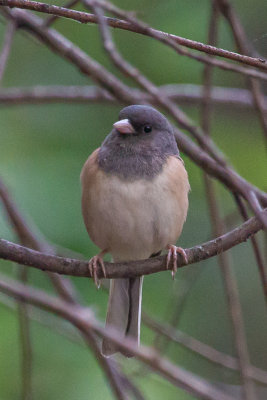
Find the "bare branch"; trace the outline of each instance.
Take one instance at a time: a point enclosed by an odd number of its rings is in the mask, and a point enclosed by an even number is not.
[[[59,16],[55,15],[52,15],[45,20],[44,25],[48,27],[49,26],[51,26],[58,18],[59,20]],[[69,9],[75,6],[81,0],[70,0],[65,4],[64,8],[68,8]]]
[[[74,259],[54,256],[43,253],[0,239],[0,258],[12,261],[39,269],[66,275],[91,277],[88,266],[88,262]],[[235,246],[243,242],[263,228],[261,223],[255,216],[235,229],[221,236],[203,244],[185,250],[188,258],[188,264],[196,263],[214,256]],[[111,263],[105,262],[106,276],[108,279],[113,278],[118,278],[133,277],[151,274],[166,270],[166,256],[161,256],[145,260],[123,263]],[[184,260],[178,259],[178,268],[185,266]],[[98,274],[99,278],[103,278],[103,272],[100,267]],[[267,208],[262,212],[267,216]]]
[[[0,96],[0,105],[14,106],[24,104],[37,104],[62,102],[67,104],[80,103],[90,104],[103,103],[113,105],[117,103],[122,105],[122,102],[110,95],[107,91],[95,86],[35,86],[22,88],[14,87],[1,89]],[[211,90],[210,96],[213,106],[220,105],[218,106],[249,108],[253,107],[253,99],[249,90],[236,88],[214,87]],[[201,85],[187,84],[162,85],[158,88],[165,96],[179,104],[193,105],[195,104],[200,105],[203,101],[203,91]],[[133,88],[132,92],[136,94],[142,101],[153,104],[157,104],[150,95],[142,91]],[[264,102],[264,111],[267,111],[267,98],[265,95]]]
[[[173,49],[180,55],[185,56],[200,62],[220,68],[223,70],[240,73],[245,75],[253,73],[253,70],[248,71],[241,66],[234,65],[227,62],[210,57],[193,53],[182,47],[182,45],[189,47],[193,46],[192,48],[199,50],[204,46],[203,43],[193,41],[186,39],[170,34],[156,30],[147,25],[136,18],[130,13],[120,9],[109,2],[96,0],[83,0],[83,3],[88,6],[92,3],[112,13],[118,17],[123,18],[136,29],[128,29],[134,32],[147,35],[159,41]],[[110,24],[108,19],[107,22],[111,27],[114,20],[120,25],[121,21],[125,25],[125,21],[115,20],[113,17]],[[208,46],[208,53],[212,46]],[[127,29],[122,26],[121,29]],[[187,45],[184,43],[187,42]]]
[[[154,36],[153,33],[163,41],[167,38],[171,39],[173,42],[192,49],[207,53],[207,54],[226,58],[246,64],[261,69],[267,70],[266,60],[247,56],[211,46],[195,41],[149,28],[144,23],[142,28],[141,26],[136,27],[136,24],[128,23],[127,21],[119,20],[112,18],[106,18],[107,23],[112,27],[126,30],[150,36]],[[96,23],[97,19],[95,15],[83,12],[77,11],[40,2],[23,0],[0,0],[0,5],[10,7],[14,7],[31,10],[64,17],[76,20],[82,23]],[[94,4],[106,8],[107,3],[94,1]]]

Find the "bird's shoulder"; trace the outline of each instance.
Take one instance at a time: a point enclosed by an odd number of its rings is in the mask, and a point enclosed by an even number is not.
[[[80,177],[81,182],[87,181],[90,180],[94,180],[96,176],[99,169],[98,158],[99,148],[97,148],[88,158],[85,163],[83,167],[81,172]]]
[[[184,162],[180,156],[178,155],[170,155],[167,159],[163,171],[163,176],[164,174],[166,180],[173,189],[175,191],[180,191],[182,185],[185,192],[189,192],[190,188],[187,171],[186,170]]]

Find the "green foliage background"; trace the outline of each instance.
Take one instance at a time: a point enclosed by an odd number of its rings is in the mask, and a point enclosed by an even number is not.
[[[79,174],[83,164],[90,153],[100,145],[118,115],[119,106],[54,104],[50,105],[8,107],[0,106],[0,171],[21,210],[39,229],[49,241],[81,253],[88,259],[97,251],[88,238],[81,218]],[[168,272],[146,277],[144,287],[143,308],[159,319],[166,319],[166,310],[174,293],[182,289],[183,280],[198,271],[200,275],[188,297],[179,324],[180,329],[226,353],[235,354],[233,339],[221,275],[215,259],[178,271],[174,284]],[[40,400],[55,399],[110,399],[112,396],[92,353],[33,322],[32,331],[34,354],[33,386],[35,398]],[[215,109],[212,125],[213,137],[238,172],[251,182],[266,189],[266,156],[262,134],[255,112],[224,107]],[[82,75],[72,66],[26,35],[19,33],[16,37],[3,82],[3,87],[41,85],[82,85],[91,83],[90,79]],[[123,31],[112,31],[123,56],[136,64],[157,85],[171,83],[201,83],[203,66],[189,59],[179,56],[169,49],[151,39]],[[267,369],[267,315],[257,269],[249,244],[242,244],[231,252],[241,298],[250,353],[253,365]],[[208,18],[210,11],[209,2],[196,0],[178,1],[141,0],[125,1],[117,0],[116,4],[127,9],[136,10],[143,19],[159,29],[197,40],[206,42]],[[0,305],[0,400],[14,400],[20,398],[20,350],[18,344],[18,323],[16,313]],[[185,158],[192,188],[189,213],[180,242],[181,246],[190,247],[211,237],[201,172],[190,160]],[[240,15],[249,37],[261,55],[266,56],[266,24],[267,4],[265,0],[235,0],[234,4]],[[102,50],[97,27],[61,19],[55,24],[56,28],[115,73],[118,74]],[[174,362],[208,379],[238,384],[238,376],[231,371],[215,366],[177,345],[172,345],[167,352]],[[140,374],[135,378],[148,399],[191,399],[189,395],[165,382],[155,374]],[[107,298],[105,291],[97,291],[91,281],[84,279],[73,279],[74,284],[81,293],[85,303],[94,307],[99,317],[104,320]],[[245,80],[237,74],[216,70],[214,77],[215,83],[222,86],[244,87]],[[229,28],[221,20],[219,47],[235,50]],[[50,284],[41,272],[30,270],[30,283],[52,292]],[[234,205],[230,195],[218,186],[224,213],[233,212]],[[0,236],[11,240],[16,240],[0,209]],[[5,262],[0,262],[1,271],[16,276],[17,266]],[[150,344],[153,337],[148,329],[142,326],[142,341]],[[125,371],[137,370],[136,360],[124,360]],[[183,107],[197,121],[200,113],[196,108]],[[4,24],[0,23],[0,40],[4,34]]]

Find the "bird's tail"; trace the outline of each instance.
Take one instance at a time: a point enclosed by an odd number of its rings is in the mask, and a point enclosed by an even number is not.
[[[136,277],[138,278],[116,279],[111,281],[110,291],[106,321],[106,327],[111,327],[122,333],[124,335],[129,337],[137,343],[138,345],[140,340],[140,329],[141,311],[142,289],[143,277]],[[102,344],[102,354],[107,357],[119,351],[128,357],[132,357],[130,353],[119,350],[116,344],[112,343],[109,339],[105,338]]]

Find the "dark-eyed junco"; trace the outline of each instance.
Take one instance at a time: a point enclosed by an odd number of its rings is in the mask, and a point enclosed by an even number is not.
[[[109,252],[115,262],[145,259],[158,254],[164,249],[168,249],[167,264],[173,262],[173,273],[177,270],[176,261],[178,251],[186,259],[185,251],[173,245],[179,237],[187,215],[189,186],[188,177],[175,140],[172,127],[168,121],[161,113],[149,106],[134,105],[124,108],[119,115],[119,121],[113,124],[113,128],[100,147],[92,153],[86,162],[81,173],[82,193],[82,210],[85,224],[90,238],[102,251],[90,260],[89,267],[97,283],[97,265],[104,269],[102,258],[105,253]],[[111,280],[106,326],[110,326],[139,343],[142,289],[143,277],[124,279]],[[102,349],[103,355],[108,356],[118,351],[117,346],[107,339],[103,339]]]

